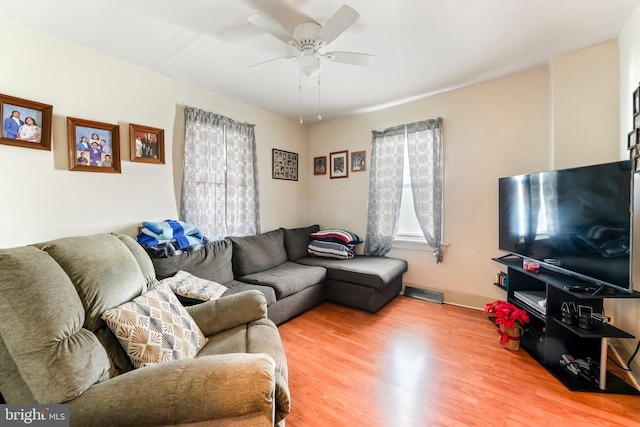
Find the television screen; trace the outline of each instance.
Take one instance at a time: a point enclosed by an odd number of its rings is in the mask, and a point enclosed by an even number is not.
[[[499,178],[499,249],[523,257],[539,261],[543,267],[585,279],[597,285],[607,285],[626,291],[632,291],[631,274],[631,187],[632,175],[631,160],[509,177]]]

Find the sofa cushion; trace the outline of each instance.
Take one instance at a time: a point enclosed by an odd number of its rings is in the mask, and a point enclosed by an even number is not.
[[[199,250],[184,252],[179,255],[163,258],[152,257],[152,261],[155,268],[156,275],[158,279],[162,279],[172,276],[180,270],[188,272],[198,277],[216,282],[224,285],[234,279],[232,268],[232,246],[230,240],[224,239],[225,240],[210,241]]]
[[[233,270],[235,278],[239,278],[246,275],[270,269],[279,265],[287,261],[287,255],[284,244],[284,233],[282,229],[278,229],[269,232],[255,235],[239,237],[229,237],[233,244],[233,255],[232,260]]]
[[[167,283],[162,283],[154,288],[129,302],[104,312],[102,317],[115,335],[130,358],[134,367],[138,368],[168,361],[194,357],[207,341],[195,322],[180,303]]]
[[[100,317],[105,310],[129,301],[146,291],[157,283],[150,273],[141,269],[140,260],[145,260],[151,269],[149,260],[141,246],[128,236],[118,236],[110,234],[99,234],[90,236],[67,237],[33,245],[48,253],[64,270],[73,283],[84,305],[86,314],[85,327],[93,332],[104,325]]]
[[[312,226],[290,229],[283,228],[285,247],[289,261],[293,261],[308,256],[307,248],[311,240],[310,234],[320,230],[319,224],[312,225]]]
[[[235,281],[228,282],[225,286],[229,289],[223,294],[223,298],[224,297],[242,292],[249,290],[256,290],[262,293],[267,301],[267,305],[271,305],[277,301],[276,295],[274,289],[268,286],[262,286],[234,280]]]
[[[266,270],[243,276],[239,280],[253,284],[271,287],[275,292],[277,299],[281,299],[308,287],[312,286],[324,281],[326,277],[326,269],[321,267],[305,266],[287,261],[276,267]]]
[[[3,345],[7,347],[0,354],[9,354],[15,363],[14,367],[22,378],[22,384],[11,383],[15,386],[25,386],[22,395],[31,394],[33,399],[29,403],[55,404],[64,402],[77,397],[95,383],[109,378],[110,362],[103,346],[92,332],[83,327],[86,319],[83,304],[70,278],[60,265],[46,252],[32,246],[0,250],[0,333]],[[0,377],[10,376],[5,371],[13,366],[4,363],[0,367]],[[7,399],[17,397],[7,395]]]
[[[327,268],[327,279],[357,284],[374,288],[381,289],[385,287],[400,275],[407,271],[407,262],[401,259],[371,256],[358,255],[351,259],[343,260],[314,257],[303,258],[296,261],[296,263],[312,266],[321,266]]]
[[[227,289],[224,285],[194,276],[190,273],[180,270],[174,276],[163,279],[160,283],[166,283],[175,294],[187,298],[200,301],[207,301],[219,298]]]

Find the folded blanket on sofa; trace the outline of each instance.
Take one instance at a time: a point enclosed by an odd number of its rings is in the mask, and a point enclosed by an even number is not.
[[[313,256],[334,258],[343,259],[349,259],[354,257],[355,253],[352,246],[343,244],[318,240],[312,240],[308,246],[308,251],[309,255]]]
[[[200,243],[204,240],[202,234],[196,226],[177,220],[167,220],[162,222],[143,222],[144,227],[137,237],[138,241],[142,246],[153,247],[166,243],[176,243],[181,250]]]

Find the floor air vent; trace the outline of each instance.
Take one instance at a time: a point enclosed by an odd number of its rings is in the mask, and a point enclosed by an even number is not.
[[[421,288],[406,286],[404,290],[404,296],[428,301],[443,304],[443,293],[429,290]]]

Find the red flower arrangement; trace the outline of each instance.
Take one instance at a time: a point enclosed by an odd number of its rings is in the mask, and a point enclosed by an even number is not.
[[[518,308],[509,302],[497,300],[486,305],[483,313],[494,316],[496,317],[494,323],[499,326],[498,332],[501,336],[500,343],[503,347],[510,340],[519,340],[519,336],[509,335],[505,329],[520,329],[522,325],[529,322],[529,318],[526,311]]]

